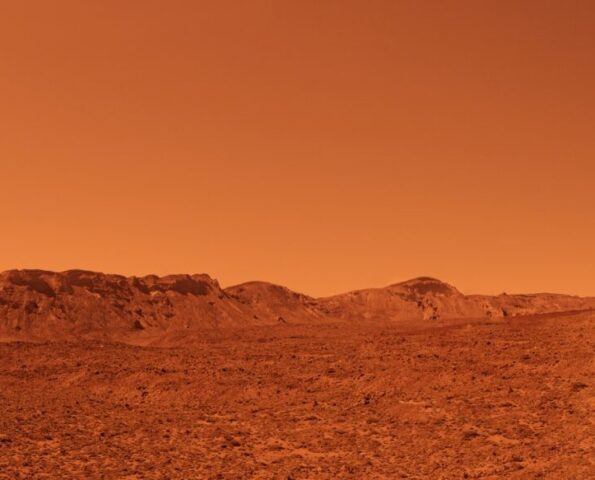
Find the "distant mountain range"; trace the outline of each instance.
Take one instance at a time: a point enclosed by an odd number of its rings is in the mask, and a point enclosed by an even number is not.
[[[34,341],[90,339],[141,344],[169,345],[182,344],[188,339],[200,339],[201,333],[215,330],[287,323],[314,324],[329,322],[357,322],[361,324],[434,324],[454,319],[490,317],[494,318],[595,309],[595,299],[548,293],[521,295],[464,295],[451,285],[430,277],[422,277],[381,288],[364,289],[324,298],[314,298],[267,282],[250,282],[222,289],[216,280],[205,274],[132,277],[79,270],[56,272],[37,270],[10,270],[0,273],[0,339]]]

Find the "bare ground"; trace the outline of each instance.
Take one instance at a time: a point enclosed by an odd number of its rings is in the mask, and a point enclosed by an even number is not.
[[[188,348],[153,348],[101,343],[0,343],[0,479],[25,479],[251,479],[463,479],[586,479],[595,478],[595,314],[578,314],[470,322],[419,329],[390,327],[314,326],[283,325],[212,336]]]

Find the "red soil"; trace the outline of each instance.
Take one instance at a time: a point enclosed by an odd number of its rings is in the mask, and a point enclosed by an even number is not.
[[[595,478],[594,450],[595,342],[593,313],[454,322],[446,327],[358,326],[347,323],[312,325],[286,324],[207,333],[189,348],[153,348],[99,342],[0,343],[0,479],[82,478],[173,479],[337,479],[463,479],[584,479]]]

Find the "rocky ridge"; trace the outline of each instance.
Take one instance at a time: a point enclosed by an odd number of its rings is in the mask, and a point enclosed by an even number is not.
[[[440,322],[452,319],[489,317],[497,318],[546,313],[595,309],[595,299],[553,294],[511,295],[504,294],[496,296],[465,295],[452,286],[434,278],[422,277],[382,288],[365,289],[325,298],[314,298],[267,282],[250,282],[222,289],[216,280],[205,274],[131,277],[80,270],[57,272],[38,270],[10,270],[0,274],[0,339],[33,341],[91,339],[140,344],[178,344],[189,338],[199,339],[202,332],[284,323],[315,323],[339,321],[366,323]]]

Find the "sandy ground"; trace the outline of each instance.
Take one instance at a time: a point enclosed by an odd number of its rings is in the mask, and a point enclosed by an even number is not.
[[[332,479],[465,479],[586,479],[595,478],[595,315],[584,314],[482,321],[419,329],[388,327],[355,328],[342,325],[265,327],[240,333],[213,335],[192,347],[163,349],[99,343],[0,343],[0,479]]]

